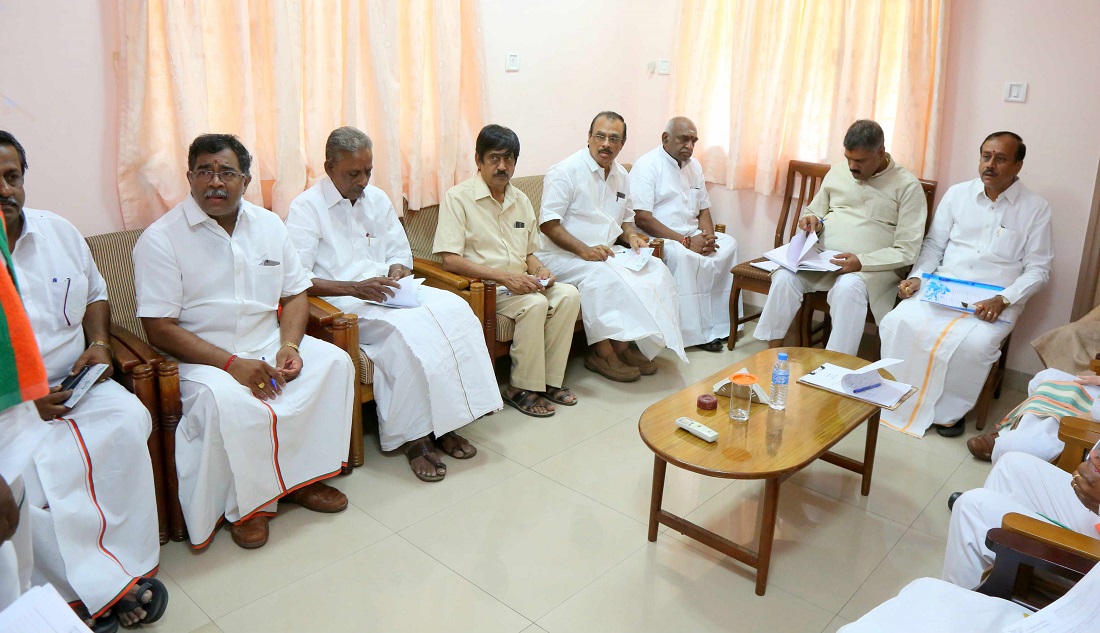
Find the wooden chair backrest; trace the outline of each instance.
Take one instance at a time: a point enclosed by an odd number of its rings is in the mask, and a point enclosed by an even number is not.
[[[149,342],[140,320],[136,314],[136,294],[134,276],[133,249],[143,230],[134,229],[98,235],[90,236],[86,239],[93,258],[107,286],[112,322],[128,330],[146,342]]]
[[[1070,473],[1075,473],[1089,451],[1100,439],[1100,424],[1086,419],[1071,417],[1065,417],[1060,421],[1058,436],[1064,443],[1064,448],[1056,463],[1058,467]]]

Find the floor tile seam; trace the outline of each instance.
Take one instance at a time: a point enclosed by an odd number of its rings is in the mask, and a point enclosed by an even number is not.
[[[531,467],[532,473],[541,477],[553,483],[561,486],[580,495],[585,498],[596,503],[602,507],[626,518],[643,527],[648,527],[647,523],[640,520],[606,504],[580,490],[578,490],[567,484],[559,481]]]
[[[921,511],[921,512],[913,522],[915,524],[916,520],[931,508],[934,503],[940,498],[939,493],[944,490],[944,488],[959,472],[965,466],[965,457],[952,473],[948,477],[946,481],[941,486],[937,491],[936,494]],[[918,530],[926,533],[924,530]]]
[[[564,605],[592,585],[616,569],[624,564],[631,558],[643,549],[652,544],[647,540],[633,550],[629,552],[622,558],[614,563],[603,572],[598,574],[588,582],[553,606],[532,623],[547,631],[541,622],[552,614],[556,610]]]
[[[610,430],[628,419],[627,417],[614,422],[605,428],[591,435],[581,438],[575,442],[561,448],[561,449],[526,467],[531,469],[579,445],[592,439],[605,432]]]
[[[215,624],[214,619],[199,603],[196,599],[189,594],[186,590],[167,570],[162,567],[157,574],[159,578],[162,574],[168,577],[178,588],[195,606],[207,618],[209,622]],[[203,624],[195,629],[200,628],[206,624]]]
[[[428,515],[400,529],[393,529],[378,518],[368,514],[373,519],[397,535],[413,527],[431,519],[443,511],[448,510],[460,504],[471,500],[488,492],[498,486],[525,472],[533,469],[518,462],[514,462],[522,469],[456,502],[440,508]],[[364,513],[368,512],[360,508]]]
[[[907,524],[890,517],[857,505],[844,499],[839,498],[831,494],[789,480],[782,483],[785,485],[791,485],[798,486],[810,492],[818,494],[856,509],[862,512],[873,515],[878,518],[889,522],[906,529],[911,528],[911,523]],[[781,485],[780,500],[783,498]],[[919,518],[920,514],[918,513],[917,517],[912,520]],[[860,498],[870,498],[864,497],[860,494]]]

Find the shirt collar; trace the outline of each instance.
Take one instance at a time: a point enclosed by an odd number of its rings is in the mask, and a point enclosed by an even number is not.
[[[479,172],[474,177],[474,199],[479,200],[492,197],[492,193],[488,186],[484,181]],[[504,201],[502,207],[506,208],[512,204],[516,198],[515,187],[509,183],[506,187],[505,192]]]
[[[583,151],[583,160],[591,172],[601,171],[604,169],[595,160],[592,156],[590,150],[586,147]],[[619,166],[617,162],[613,161],[605,179],[605,181],[618,174]]]
[[[183,204],[183,211],[189,226],[193,227],[208,221],[216,223],[216,220],[204,212],[199,206],[192,195],[188,195]],[[251,217],[254,212],[246,201],[242,198],[239,204],[237,221],[239,222],[244,218]]]
[[[681,166],[677,159],[672,156],[666,151],[664,150],[663,146],[658,146],[657,150],[660,155],[673,166],[678,170],[679,170],[686,166],[690,163],[690,159]]]
[[[32,235],[42,235],[42,226],[43,218],[33,211],[24,207],[23,212],[23,216],[24,220],[22,233],[19,239]]]
[[[1017,177],[1015,181],[1003,192],[998,196],[998,200],[1005,199],[1010,204],[1014,204],[1021,193],[1023,187],[1021,179]],[[985,193],[984,183],[979,178],[974,180],[974,188],[973,192],[974,198],[979,202],[990,200]]]
[[[895,163],[889,153],[886,153],[886,159],[887,163],[886,167],[882,170],[872,175],[869,179],[870,180],[883,176],[891,172],[895,167]]]
[[[321,190],[325,201],[326,207],[330,209],[342,201],[346,200],[328,176],[321,181]],[[348,204],[354,206],[349,199]]]

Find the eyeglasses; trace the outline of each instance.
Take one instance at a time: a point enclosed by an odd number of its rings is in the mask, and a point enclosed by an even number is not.
[[[591,138],[598,142],[598,143],[609,142],[613,145],[619,145],[624,142],[624,138],[614,134],[610,135],[606,135],[602,133],[596,133],[591,135]]]
[[[211,170],[202,169],[191,172],[195,179],[203,183],[211,181],[216,174],[223,183],[232,184],[246,175],[232,170],[224,170],[215,172]]]

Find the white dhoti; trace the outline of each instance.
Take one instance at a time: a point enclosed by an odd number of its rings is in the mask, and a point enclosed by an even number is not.
[[[733,278],[730,270],[737,262],[737,241],[726,233],[716,233],[718,250],[713,254],[704,256],[686,248],[681,244],[667,239],[664,243],[664,260],[676,283],[680,309],[680,327],[684,346],[700,345],[728,336],[730,330],[729,301]],[[739,314],[742,306],[738,306]]]
[[[812,292],[828,291],[827,301],[830,307],[832,330],[825,349],[852,355],[857,355],[865,324],[868,305],[868,290],[864,276],[858,273],[842,274],[815,272],[792,273],[780,267],[771,275],[771,286],[753,337],[763,341],[780,340],[785,337],[802,303],[804,294]]]
[[[890,370],[897,380],[915,386],[918,391],[893,411],[883,409],[881,421],[892,428],[920,438],[932,424],[950,424],[960,419],[973,408],[991,367],[1000,357],[1000,345],[1012,330],[1019,311],[1016,306],[1009,307],[1002,315],[1012,322],[987,323],[972,315],[922,301],[917,298],[911,298],[902,302],[881,321],[880,328],[882,357],[904,359]]]
[[[633,341],[647,358],[653,359],[666,346],[687,363],[680,326],[679,305],[675,284],[668,267],[658,260],[651,258],[639,272],[632,271],[610,261],[590,262],[571,254],[542,251],[538,256],[545,266],[552,270],[557,278],[578,288],[581,295],[581,314],[588,343],[593,344],[604,340]],[[624,247],[614,247],[616,252],[624,251]]]
[[[304,367],[298,377],[285,386],[281,395],[263,402],[219,367],[181,363],[179,367],[184,416],[176,432],[176,461],[181,505],[191,542],[196,547],[205,547],[222,517],[234,523],[262,512],[273,513],[278,499],[295,490],[339,473],[348,456],[353,401],[354,367],[345,351],[306,335],[299,346]],[[281,344],[276,340],[263,349],[252,352],[237,351],[239,357],[273,362]]]
[[[7,483],[19,508],[19,525],[13,537],[8,541],[0,544],[0,611],[4,610],[30,588],[33,568],[32,531],[29,509],[30,505],[26,503],[22,478],[17,478]]]
[[[1032,612],[1010,601],[984,595],[937,579],[920,578],[906,585],[897,596],[881,604],[856,621],[840,628],[838,633],[955,633],[999,633],[1006,627],[1018,623]]]
[[[1065,445],[1058,437],[1059,418],[1051,416],[1042,416],[1031,413],[1026,413],[1020,417],[1015,429],[1008,428],[999,431],[992,454],[992,458],[994,465],[1005,454],[1011,452],[1024,452],[1050,462],[1060,455]],[[1077,376],[1055,369],[1047,369],[1037,373],[1028,386],[1029,396],[1033,395],[1039,385],[1045,381],[1073,381]],[[1084,385],[1084,388],[1094,400],[1100,399],[1100,387]]]
[[[969,491],[957,499],[951,516],[942,578],[964,588],[974,588],[979,584],[984,570],[993,564],[994,554],[985,544],[987,530],[1000,526],[1004,515],[1011,511],[1046,521],[1040,514],[1059,522],[1078,532],[1095,538],[1100,537],[1096,528],[1100,517],[1085,508],[1071,488],[1072,475],[1036,457],[1023,453],[1010,453],[1003,456],[994,467],[982,488]]]
[[[51,422],[50,433],[37,449],[25,479],[32,526],[34,557],[34,585],[51,583],[66,601],[82,601],[92,616],[97,617],[124,595],[135,579],[155,573],[159,563],[159,529],[152,468],[147,445],[152,420],[142,403],[118,383],[107,381],[94,386],[65,417]]]
[[[339,307],[359,315],[361,348],[374,365],[374,391],[379,423],[381,448],[386,451],[397,449],[406,442],[434,433],[437,437],[466,425],[490,412],[501,409],[503,404],[480,324],[467,302],[457,295],[443,290],[421,287],[416,293],[422,306],[415,308],[390,308],[359,302],[358,306]]]
[[[32,529],[29,513],[30,504],[26,502],[22,474],[31,465],[37,445],[50,431],[49,425],[41,420],[33,401],[27,401],[0,411],[0,473],[6,481],[19,508],[19,522],[17,530],[11,540],[0,544],[0,611],[2,611],[30,588],[33,566],[33,554],[31,542]]]

